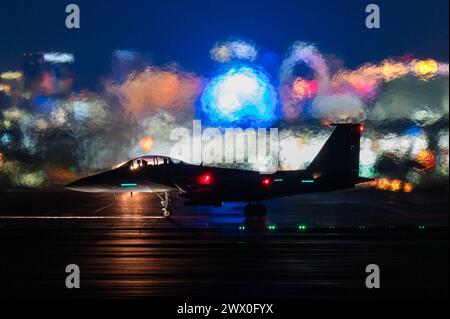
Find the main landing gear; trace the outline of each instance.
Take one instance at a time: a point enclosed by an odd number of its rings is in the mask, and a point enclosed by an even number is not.
[[[244,209],[244,213],[247,218],[262,217],[266,216],[267,210],[266,206],[264,204],[260,203],[252,204],[254,203],[249,203]]]
[[[172,200],[168,191],[163,193],[156,193],[159,198],[160,198],[161,202],[162,212],[162,216],[168,218],[172,215]]]

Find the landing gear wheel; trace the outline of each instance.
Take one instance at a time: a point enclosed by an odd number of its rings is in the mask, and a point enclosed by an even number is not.
[[[261,203],[259,203],[255,205],[256,215],[258,217],[262,217],[266,216],[267,213],[267,209],[265,205]]]
[[[160,198],[161,199],[162,215],[163,217],[168,218],[171,216],[172,216],[172,201],[168,192],[165,192],[163,195],[157,194]]]
[[[256,214],[255,216],[253,206],[252,204],[248,204],[244,209],[244,213],[245,217],[250,218],[256,217]]]
[[[172,216],[172,211],[171,209],[163,208],[162,211],[162,216],[166,218],[168,218]]]
[[[244,213],[247,218],[262,217],[266,216],[267,210],[266,206],[264,204],[258,203],[256,204],[248,204],[244,209]]]

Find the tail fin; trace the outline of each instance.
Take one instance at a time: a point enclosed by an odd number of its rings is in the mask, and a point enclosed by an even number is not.
[[[307,170],[316,173],[329,176],[342,176],[353,179],[357,178],[359,174],[359,164],[360,142],[360,138],[364,128],[363,124],[334,124],[336,128],[325,144],[311,163]]]

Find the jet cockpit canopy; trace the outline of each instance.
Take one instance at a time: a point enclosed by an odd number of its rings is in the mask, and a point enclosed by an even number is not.
[[[130,160],[127,164],[132,170],[137,169],[141,167],[154,166],[162,165],[177,164],[181,163],[181,161],[177,159],[172,158],[165,156],[153,155],[149,155],[151,156],[144,156],[140,157]]]

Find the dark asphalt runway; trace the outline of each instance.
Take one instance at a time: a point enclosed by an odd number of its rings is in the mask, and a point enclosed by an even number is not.
[[[227,297],[268,298],[394,298],[420,297],[433,298],[448,297],[448,193],[399,194],[360,189],[326,194],[315,194],[275,200],[267,202],[269,210],[267,218],[259,220],[244,220],[241,204],[228,204],[221,208],[199,207],[186,207],[177,199],[173,219],[160,219],[158,201],[154,196],[146,194],[122,195],[115,200],[111,195],[74,193],[55,189],[42,191],[2,191],[0,203],[1,298],[65,298],[200,297],[223,298]],[[378,264],[381,270],[381,289],[371,291],[365,287],[365,267],[369,264]],[[65,266],[76,263],[81,269],[81,289],[70,290],[65,287]],[[307,230],[299,230],[298,225],[305,225]]]

